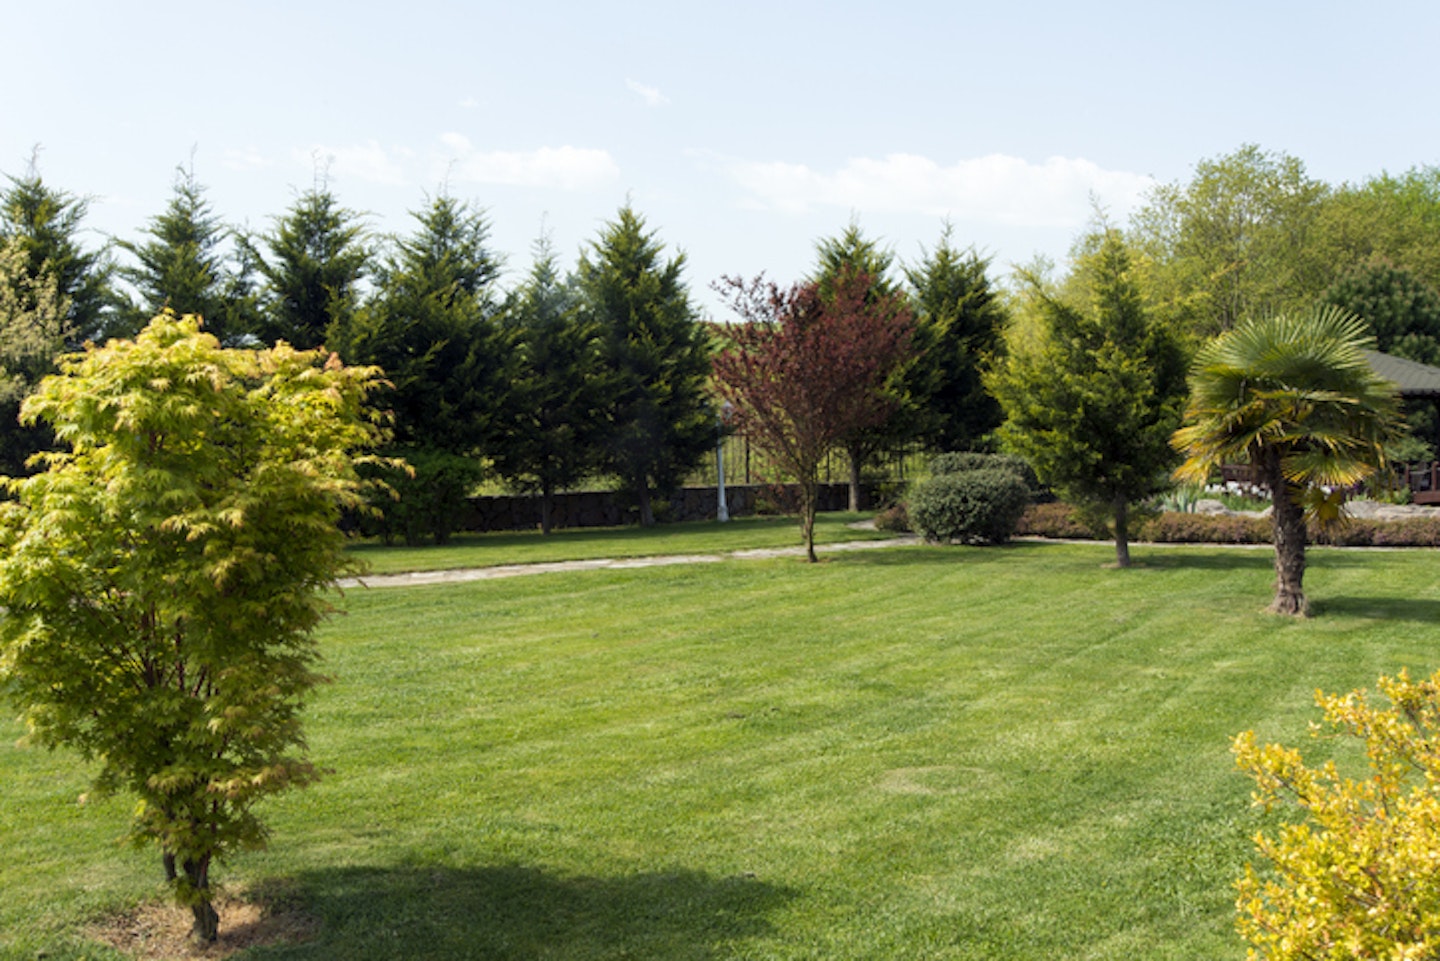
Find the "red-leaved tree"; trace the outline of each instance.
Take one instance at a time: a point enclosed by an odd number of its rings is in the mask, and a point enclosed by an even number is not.
[[[737,425],[768,458],[775,469],[797,482],[800,494],[800,521],[809,561],[815,562],[814,535],[820,467],[828,451],[846,434],[881,423],[892,412],[894,401],[882,391],[886,377],[908,348],[913,328],[912,314],[899,297],[874,298],[867,275],[858,272],[843,276],[827,299],[813,282],[782,288],[762,278],[747,281],[726,277],[714,286],[742,321],[724,329],[728,345],[713,361],[713,375],[720,396],[733,405]]]

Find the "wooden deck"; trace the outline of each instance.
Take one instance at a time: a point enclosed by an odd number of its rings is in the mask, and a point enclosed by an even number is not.
[[[1428,465],[1409,465],[1405,471],[1407,484],[1412,494],[1412,502],[1419,505],[1429,505],[1440,504],[1440,462],[1433,462]]]
[[[1440,505],[1440,461],[1427,464],[1404,465],[1398,468],[1396,480],[1409,488],[1412,496],[1412,503],[1419,505]],[[1220,470],[1222,480],[1244,484],[1256,484],[1253,470],[1247,465],[1223,465]]]

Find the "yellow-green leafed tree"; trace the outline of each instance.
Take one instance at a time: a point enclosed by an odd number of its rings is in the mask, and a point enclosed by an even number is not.
[[[1299,751],[1276,744],[1260,745],[1252,731],[1239,735],[1233,744],[1238,765],[1256,780],[1255,802],[1267,808],[1290,801],[1306,813],[1305,820],[1256,837],[1255,842],[1271,869],[1259,873],[1250,865],[1237,883],[1237,929],[1252,945],[1248,956],[1255,961],[1410,961],[1440,957],[1440,674],[1414,682],[1403,669],[1396,678],[1381,677],[1378,685],[1389,706],[1372,705],[1364,692],[1316,696],[1326,725],[1311,725],[1316,736],[1346,735],[1362,742],[1368,764],[1367,777],[1345,777],[1333,762],[1307,767]]]
[[[11,497],[0,508],[0,689],[16,702],[36,744],[73,749],[96,766],[96,792],[126,791],[139,799],[131,833],[137,843],[156,841],[176,897],[194,911],[196,938],[215,940],[219,919],[211,903],[210,868],[215,859],[264,844],[268,835],[253,806],[267,796],[315,780],[301,725],[301,707],[320,676],[314,631],[331,609],[323,592],[347,566],[338,519],[343,506],[361,504],[355,461],[383,435],[365,400],[380,378],[375,368],[349,367],[319,351],[222,349],[195,317],[157,316],[137,338],[66,356],[23,405],[23,418],[48,423],[65,451],[40,455],[44,471],[7,482]]]

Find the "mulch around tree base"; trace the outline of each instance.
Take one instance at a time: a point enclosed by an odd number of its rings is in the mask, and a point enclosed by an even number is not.
[[[147,902],[128,912],[93,923],[86,928],[86,934],[142,961],[176,961],[180,959],[223,959],[250,947],[303,942],[314,937],[319,931],[319,921],[284,900],[268,901],[241,893],[237,896],[221,896],[215,903],[220,919],[219,939],[213,944],[199,945],[189,938],[193,917],[190,911],[171,902]]]

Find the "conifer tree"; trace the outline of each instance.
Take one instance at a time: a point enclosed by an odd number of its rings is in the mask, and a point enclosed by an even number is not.
[[[396,443],[403,445],[437,447],[468,454],[480,446],[499,386],[501,357],[492,341],[496,334],[494,285],[501,263],[488,246],[488,224],[482,212],[443,194],[412,215],[417,225],[413,235],[396,239],[393,250],[375,273],[376,294],[366,308],[352,317],[344,335],[332,341],[350,361],[379,365],[395,388],[380,399],[394,406]]]
[[[58,293],[69,305],[66,318],[67,348],[77,348],[87,340],[99,340],[111,332],[118,300],[111,284],[114,267],[104,247],[88,251],[80,243],[89,200],[46,185],[33,158],[24,176],[8,176],[9,187],[0,192],[0,241],[19,240],[26,255],[25,276],[37,282],[43,273],[54,275]]]
[[[342,340],[360,302],[360,283],[371,270],[372,253],[359,215],[341,206],[323,180],[297,198],[289,211],[277,220],[273,231],[261,238],[264,254],[252,246],[257,268],[265,279],[263,309],[257,332],[264,344],[283,340],[302,350],[325,344],[333,332]]]
[[[915,302],[916,329],[909,358],[898,374],[907,409],[910,431],[929,451],[940,452],[977,449],[1003,419],[1003,412],[982,384],[981,365],[1001,348],[1008,313],[987,275],[992,261],[973,250],[960,251],[951,244],[951,227],[947,223],[938,245],[925,253],[918,265],[905,271]]]
[[[607,413],[611,427],[605,450],[607,469],[621,478],[637,498],[641,525],[653,525],[652,490],[668,495],[714,444],[714,414],[704,388],[710,371],[710,347],[683,280],[684,254],[664,260],[664,249],[635,210],[626,205],[602,232],[579,263],[579,278],[586,309],[591,311],[600,326],[605,364],[617,379],[616,391]]]
[[[349,360],[382,367],[391,386],[377,396],[377,403],[393,410],[395,444],[391,452],[407,458],[415,473],[390,477],[400,500],[384,507],[387,536],[399,531],[410,544],[427,535],[439,542],[448,541],[466,497],[480,477],[479,453],[491,434],[503,390],[505,354],[499,349],[493,288],[501,263],[488,246],[488,224],[482,212],[443,193],[413,215],[417,225],[413,234],[395,240],[393,250],[376,272],[376,293],[368,305],[353,314],[346,325],[332,327],[330,340]]]
[[[0,475],[15,477],[25,474],[30,456],[53,445],[53,437],[47,426],[19,422],[20,406],[44,376],[54,373],[56,356],[63,352],[68,338],[68,303],[59,292],[58,277],[46,269],[37,277],[30,276],[27,252],[20,237],[0,241]]]
[[[1117,566],[1129,567],[1128,524],[1130,505],[1167,487],[1167,471],[1176,459],[1168,441],[1179,423],[1186,390],[1184,357],[1176,338],[1146,310],[1132,271],[1129,252],[1117,231],[1107,230],[1092,264],[1086,264],[1090,285],[1088,304],[1068,304],[1036,288],[1040,328],[1034,341],[1012,343],[1007,357],[985,379],[1008,418],[998,431],[1003,444],[1029,461],[1039,479],[1076,504],[1107,516],[1113,525]]]
[[[242,252],[232,267],[224,245],[231,235],[204,197],[205,188],[195,180],[193,168],[177,168],[173,195],[165,211],[152,219],[145,232],[150,239],[142,243],[120,241],[118,245],[135,259],[136,265],[120,268],[120,275],[134,287],[139,297],[125,313],[124,327],[135,332],[161,309],[202,316],[205,328],[224,345],[242,344],[254,329],[256,305],[249,276],[250,262]]]
[[[602,365],[600,329],[592,313],[583,309],[574,277],[560,277],[554,252],[544,237],[536,243],[533,268],[505,314],[506,345],[512,360],[504,416],[492,451],[498,471],[517,487],[540,492],[542,532],[548,534],[553,526],[553,494],[585,478],[602,463],[602,442],[606,425],[603,413],[615,378]]]

